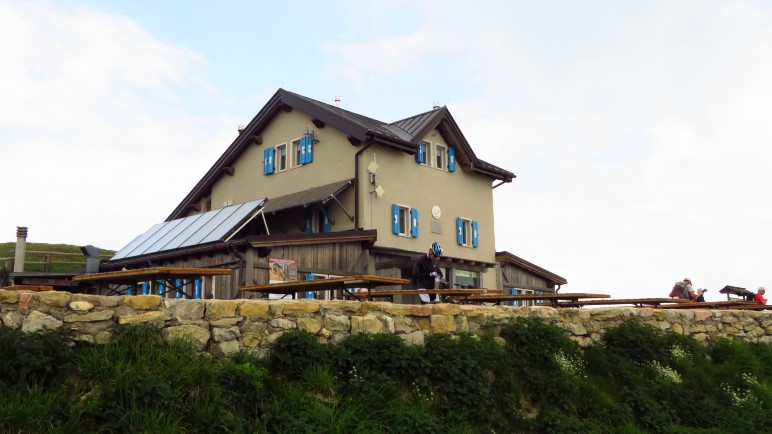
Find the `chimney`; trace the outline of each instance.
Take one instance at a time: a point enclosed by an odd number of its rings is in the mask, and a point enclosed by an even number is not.
[[[99,252],[95,247],[91,245],[81,246],[80,248],[82,252],[86,259],[86,274],[98,273],[100,265],[101,260],[101,256]]]
[[[243,133],[245,129],[245,126],[243,125],[239,125],[237,129],[239,135]]]
[[[439,101],[434,101],[433,104],[433,110],[436,110],[440,108],[440,104]]]
[[[14,270],[15,273],[22,272],[24,271],[25,260],[26,250],[26,240],[28,232],[28,227],[17,227],[17,239],[15,251]]]
[[[341,97],[339,96],[335,96],[335,103],[336,107],[340,107],[340,105]]]

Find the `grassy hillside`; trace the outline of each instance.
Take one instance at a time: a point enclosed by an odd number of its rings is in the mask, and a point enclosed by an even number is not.
[[[27,243],[25,265],[25,271],[45,271],[62,272],[71,271],[83,268],[85,265],[85,259],[81,251],[79,246],[63,244],[31,243]],[[7,243],[0,243],[0,268],[7,265],[10,269],[10,263],[13,259],[16,246],[16,242],[9,242]],[[110,250],[102,249],[98,249],[103,256],[112,256],[115,252]],[[48,262],[46,257],[47,253],[50,257],[50,269],[44,270],[45,265],[42,262]],[[46,253],[34,253],[36,252],[48,252]]]
[[[0,433],[148,432],[159,433],[395,433],[480,434],[503,433],[696,434],[770,432],[768,412],[772,405],[772,345],[723,340],[704,346],[688,336],[667,333],[650,326],[631,321],[608,330],[600,342],[582,351],[560,327],[534,319],[521,318],[501,331],[504,344],[491,337],[431,335],[423,346],[407,346],[397,334],[357,334],[338,345],[322,344],[308,332],[289,331],[278,338],[268,359],[257,359],[246,352],[231,360],[220,360],[195,351],[193,346],[182,342],[166,343],[158,327],[118,328],[109,345],[73,344],[64,336],[53,334],[23,334],[19,329],[0,328]]]

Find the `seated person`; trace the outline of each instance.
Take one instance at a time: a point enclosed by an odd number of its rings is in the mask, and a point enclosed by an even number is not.
[[[756,304],[765,305],[767,304],[767,299],[764,297],[765,293],[765,288],[763,287],[759,287],[756,295],[754,299],[754,300]]]

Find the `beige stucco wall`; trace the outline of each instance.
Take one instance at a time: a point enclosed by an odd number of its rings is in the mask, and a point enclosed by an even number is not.
[[[378,163],[378,183],[384,188],[385,194],[377,199],[372,193],[365,197],[361,205],[362,219],[365,226],[385,228],[386,235],[379,234],[377,245],[415,251],[426,251],[434,240],[443,246],[445,254],[449,256],[490,263],[495,262],[495,242],[491,179],[462,171],[460,163],[456,165],[456,172],[451,172],[417,164],[414,155],[379,147],[372,147],[365,151],[360,162],[362,172],[366,172],[365,168],[372,160]],[[391,231],[391,205],[396,204],[419,209],[419,236],[415,238],[393,235]],[[479,221],[479,248],[459,246],[456,241],[456,217]],[[427,141],[445,143],[440,134],[435,131],[426,136]],[[440,222],[442,234],[431,233],[431,221]],[[431,210],[434,205],[441,207],[441,216],[438,220],[432,217]]]

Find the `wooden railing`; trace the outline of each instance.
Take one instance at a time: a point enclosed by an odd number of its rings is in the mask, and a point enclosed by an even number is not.
[[[26,250],[24,271],[35,271],[52,272],[59,264],[69,269],[76,267],[66,267],[73,265],[85,266],[86,262],[86,258],[81,253],[73,252],[32,251]],[[14,268],[15,257],[0,257],[0,268],[4,267],[12,271]],[[109,259],[113,255],[101,255],[102,259]],[[27,265],[34,266],[28,270]],[[12,254],[16,250],[11,250]]]

